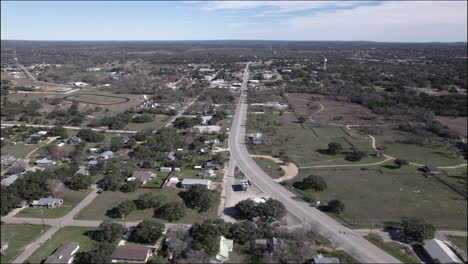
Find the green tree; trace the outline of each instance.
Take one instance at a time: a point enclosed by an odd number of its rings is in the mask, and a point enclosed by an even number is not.
[[[226,154],[222,152],[220,152],[218,153],[213,156],[213,160],[218,164],[225,164],[223,163],[227,161],[227,159]]]
[[[99,241],[103,241],[107,242],[112,243],[116,241],[122,237],[126,230],[122,224],[109,220],[105,220],[99,225],[99,229],[94,237],[95,240]]]
[[[99,186],[105,190],[115,191],[119,189],[121,186],[123,182],[122,175],[120,175],[116,173],[112,173],[105,175],[105,177],[101,180],[99,182]]]
[[[343,213],[345,209],[345,205],[339,200],[332,200],[328,202],[328,211],[338,214],[339,214]]]
[[[249,199],[245,200],[243,200],[237,203],[234,208],[236,218],[241,219],[251,219],[254,217],[258,216],[257,207],[256,209],[256,204],[253,200]]]
[[[348,155],[345,159],[349,161],[356,162],[362,160],[362,158],[366,157],[368,155],[365,152],[357,150],[354,150],[352,154]]]
[[[186,215],[186,211],[187,209],[183,202],[170,202],[166,204],[155,210],[155,216],[169,221],[172,222],[180,219]]]
[[[119,206],[112,208],[114,209],[109,210],[108,215],[111,217],[116,218],[120,218],[126,216],[127,216],[132,212],[137,209],[134,202],[131,200],[126,200],[122,202],[118,205]]]
[[[100,244],[94,249],[90,251],[86,251],[80,252],[77,253],[73,262],[75,264],[94,264],[111,263],[112,261],[112,253],[115,247],[111,244],[105,243],[101,243],[103,244]]]
[[[343,148],[341,144],[337,142],[332,142],[328,144],[328,146],[327,153],[331,155],[335,155],[343,151]]]
[[[292,185],[295,187],[302,190],[307,190],[312,189],[316,191],[322,191],[326,189],[327,185],[323,178],[319,176],[314,175],[310,175],[302,180],[303,181],[296,182]]]
[[[104,135],[98,132],[96,132],[90,129],[81,129],[76,135],[86,141],[94,143],[98,143],[104,140]]]
[[[400,168],[405,165],[407,165],[410,163],[406,160],[397,158],[397,159],[394,160],[395,165],[399,168]]]
[[[91,185],[93,181],[92,182],[92,178],[90,175],[86,175],[79,173],[68,178],[65,182],[65,183],[69,189],[76,190],[88,189]]]
[[[164,225],[154,220],[142,220],[144,221],[140,222],[130,235],[129,237],[129,241],[133,242],[142,243],[149,243],[153,244],[161,237],[163,232],[165,228]]]
[[[421,243],[425,240],[434,238],[435,230],[434,226],[422,219],[412,218],[403,218],[401,224],[402,229],[405,236],[408,241],[412,243],[416,242],[417,243]]]
[[[230,238],[234,240],[234,241],[238,243],[243,244],[259,237],[259,230],[256,225],[253,222],[249,221],[243,221],[245,222],[240,222],[232,225],[232,226],[229,231],[228,238]]]
[[[279,219],[285,216],[287,211],[285,207],[282,202],[279,201],[274,199],[268,199],[265,203],[261,203],[257,205],[257,211],[259,212],[259,216],[268,217]]]
[[[205,251],[209,256],[214,256],[218,253],[219,249],[219,242],[220,236],[224,236],[228,235],[231,224],[228,223],[221,219],[217,219],[213,220],[207,220],[201,223],[197,223],[193,224],[190,230],[190,234],[193,239],[192,244],[193,249],[201,249]]]
[[[140,180],[136,179],[133,181],[131,181],[127,182],[120,187],[120,190],[123,192],[133,192],[137,190],[142,184],[142,182]]]
[[[167,200],[166,196],[162,195],[159,195],[155,193],[149,192],[151,193],[146,193],[139,196],[135,202],[136,205],[138,209],[157,208],[158,208],[163,205],[163,203]]]
[[[124,145],[121,138],[119,137],[113,137],[110,141],[110,150],[112,151],[116,151],[123,148],[124,146]]]
[[[183,199],[187,207],[194,209],[198,209],[199,212],[204,212],[208,210],[208,209],[212,207],[215,201],[215,194],[210,190],[205,187],[205,186],[196,184],[191,187],[188,191],[179,193],[182,199]]]
[[[66,129],[61,126],[55,126],[51,128],[50,127],[48,134],[52,136],[57,136],[61,138],[66,138],[68,137],[68,133]]]

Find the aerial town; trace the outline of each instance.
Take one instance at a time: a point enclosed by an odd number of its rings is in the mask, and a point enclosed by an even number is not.
[[[1,36],[1,263],[159,263],[467,263],[467,43],[404,43],[372,42],[233,40],[201,41],[27,41],[6,39]]]

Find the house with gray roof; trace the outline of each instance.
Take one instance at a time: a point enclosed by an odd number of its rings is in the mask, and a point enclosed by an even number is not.
[[[182,186],[182,188],[188,189],[195,185],[202,185],[209,189],[211,188],[212,181],[211,180],[203,179],[184,179],[181,184]]]
[[[107,159],[113,156],[114,153],[111,151],[106,151],[102,153],[98,156],[98,158],[106,160]]]
[[[116,262],[137,263],[146,263],[148,260],[151,255],[152,257],[152,251],[150,247],[148,247],[140,245],[120,245],[115,248],[112,254],[112,262]]]
[[[156,177],[156,173],[150,172],[152,171],[146,171],[140,170],[138,171],[134,171],[132,174],[131,178],[140,180],[143,183],[141,184],[145,184],[148,181],[155,177]]]
[[[40,159],[35,161],[35,164],[40,165],[48,165],[52,164],[53,165],[57,163],[53,160],[47,157],[46,157],[42,159]]]
[[[340,262],[339,258],[333,257],[325,257],[321,254],[320,254],[313,256],[313,263],[318,264],[339,264]]]
[[[439,263],[443,264],[448,263],[452,264],[455,263],[463,263],[460,259],[443,241],[436,239],[428,239],[423,241],[424,244],[423,247],[434,263]]]
[[[63,199],[55,198],[41,198],[38,200],[34,200],[30,205],[33,207],[41,207],[54,208],[63,204]]]
[[[80,247],[78,243],[74,241],[69,241],[56,250],[53,254],[48,257],[47,258],[44,262],[44,264],[65,264],[63,263],[69,264],[73,263],[74,256],[77,251],[78,251]]]

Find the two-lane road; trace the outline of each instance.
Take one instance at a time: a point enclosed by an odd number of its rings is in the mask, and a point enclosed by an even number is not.
[[[349,229],[345,227],[324,213],[315,208],[311,207],[308,203],[295,199],[296,195],[286,189],[276,182],[261,169],[253,160],[250,156],[244,142],[245,136],[245,127],[247,116],[247,83],[249,76],[248,64],[245,70],[240,99],[235,114],[230,133],[229,142],[231,157],[245,174],[255,185],[269,196],[280,201],[284,204],[288,211],[304,222],[304,224],[312,226],[321,234],[332,242],[336,246],[344,250],[359,261],[365,263],[402,263],[396,259]]]

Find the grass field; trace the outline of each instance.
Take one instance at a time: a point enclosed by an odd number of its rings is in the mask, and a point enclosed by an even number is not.
[[[164,115],[153,115],[154,119],[153,121],[146,123],[132,123],[128,124],[125,128],[127,130],[136,130],[138,131],[147,129],[151,129],[153,130],[161,128],[168,121],[169,117],[170,116]]]
[[[453,236],[449,236],[448,239],[452,242],[458,247],[466,253],[464,254],[468,253],[468,242],[467,237]]]
[[[25,217],[40,218],[42,209],[44,213],[44,218],[59,218],[64,216],[74,208],[91,190],[85,190],[77,191],[66,189],[61,197],[64,201],[63,205],[59,206],[55,208],[34,208],[28,207],[20,211],[15,217]]]
[[[372,234],[374,235],[369,235],[365,237],[368,240],[375,245],[391,255],[399,260],[404,263],[419,263],[419,262],[418,258],[411,252],[410,254],[410,249],[407,247],[396,242],[384,242],[378,235]]]
[[[357,164],[345,160],[343,154],[335,155],[320,154],[319,149],[327,149],[329,142],[339,142],[347,151],[353,147],[372,154],[371,142],[369,138],[354,138],[338,127],[320,127],[309,124],[303,124],[297,123],[294,114],[285,114],[281,116],[277,114],[270,113],[266,113],[261,115],[249,115],[247,133],[262,132],[264,137],[263,144],[259,145],[249,145],[249,151],[253,154],[260,154],[274,156],[280,156],[281,152],[290,158],[299,167],[316,165],[337,164]],[[358,163],[369,163],[382,160],[381,158],[377,158],[370,156],[363,159]]]
[[[329,188],[319,193],[319,199],[322,203],[334,199],[339,199],[344,202],[346,208],[341,217],[349,223],[358,226],[368,225],[372,223],[381,224],[385,222],[398,221],[404,216],[423,218],[437,226],[448,228],[466,228],[467,222],[467,201],[460,195],[433,178],[427,178],[418,173],[394,173],[368,169],[364,170],[358,169],[302,169],[294,181],[299,181],[311,174],[323,176]],[[300,196],[304,195],[303,191],[287,186]]]
[[[275,179],[279,178],[283,176],[284,176],[284,172],[282,168],[273,161],[269,159],[259,158],[254,158],[254,160],[260,167],[264,171],[271,177]]]
[[[166,196],[168,201],[183,201],[178,195],[178,190],[147,189],[139,189],[135,192],[131,193],[114,192],[106,191],[101,194],[89,205],[80,212],[78,214],[74,219],[85,220],[110,220],[111,218],[105,215],[108,210],[116,206],[123,201],[128,200],[136,200],[140,194],[151,192],[161,194]],[[179,223],[189,223],[200,222],[208,218],[212,218],[217,217],[217,211],[219,203],[219,198],[218,201],[214,207],[207,212],[201,213],[188,208],[186,216],[177,221]],[[137,210],[126,216],[126,221],[137,221],[147,219],[156,219],[153,217],[154,211],[153,209],[147,209],[143,210]],[[168,222],[158,218],[157,220],[164,222]]]
[[[84,233],[87,231],[91,231],[96,230],[96,228],[84,227],[64,227],[59,230],[48,240],[39,248],[31,255],[27,261],[31,263],[39,263],[53,253],[53,252],[64,244],[70,241],[74,241],[78,243],[80,247],[78,251],[87,251],[95,247],[99,243],[91,238]]]
[[[1,226],[1,231],[2,241],[7,241],[9,245],[7,250],[5,251],[5,255],[0,256],[0,263],[10,263],[23,251],[24,247],[31,243],[40,236],[42,229],[44,233],[51,226],[33,225],[28,225],[22,224],[20,225],[6,224]]]
[[[24,158],[27,154],[35,148],[42,145],[42,143],[36,144],[31,144],[27,145],[21,142],[22,143],[18,143],[15,145],[11,145],[9,144],[2,147],[1,150],[2,155],[7,154],[9,154],[16,157],[20,157]]]

